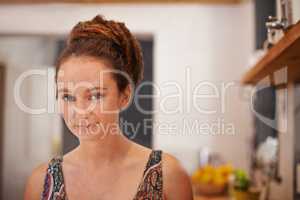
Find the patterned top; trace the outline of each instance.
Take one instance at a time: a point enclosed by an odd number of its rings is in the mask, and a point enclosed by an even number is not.
[[[162,167],[162,150],[152,150],[149,156],[146,167],[144,170],[143,175],[142,181],[140,182],[138,187],[137,192],[133,200],[163,200],[163,190]],[[43,192],[41,196],[41,200],[68,200],[65,190],[62,168],[61,164],[63,160],[62,157],[55,157],[50,160],[44,181],[44,188]]]

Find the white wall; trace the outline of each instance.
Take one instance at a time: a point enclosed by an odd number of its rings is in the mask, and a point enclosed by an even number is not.
[[[80,20],[86,20],[100,13],[110,19],[124,21],[133,32],[140,34],[152,34],[154,38],[154,82],[161,86],[161,96],[155,100],[155,108],[160,110],[155,115],[155,125],[161,122],[178,125],[178,129],[167,135],[157,129],[154,129],[154,147],[173,153],[179,158],[191,174],[197,163],[197,156],[196,151],[203,146],[218,152],[227,160],[231,161],[238,167],[248,169],[250,156],[249,155],[250,150],[249,143],[252,133],[252,122],[248,102],[244,99],[238,83],[241,76],[245,70],[254,47],[254,14],[252,2],[242,4],[232,5],[219,5],[183,4],[173,5],[169,4],[163,5],[156,4],[122,5],[117,4],[111,5],[106,4],[96,5],[55,5],[0,6],[0,33],[53,34],[67,34],[71,27]],[[175,90],[165,86],[166,81],[176,81],[182,88],[193,88],[202,81],[210,81],[220,87],[222,82],[236,81],[235,86],[227,89],[226,98],[226,113],[220,113],[220,99],[214,100],[202,100],[198,103],[205,108],[218,108],[218,112],[212,115],[202,114],[193,109],[188,113],[166,114],[160,109],[159,104],[164,96]],[[227,135],[200,135],[183,131],[183,119],[193,123],[193,119],[203,122],[213,123],[218,118],[223,118],[225,122],[235,124],[235,135],[231,136]],[[179,107],[175,99],[167,101],[169,108]],[[185,74],[188,67],[191,73],[189,80],[185,80]],[[192,98],[183,100],[185,105],[192,102]],[[185,93],[183,97],[192,96]],[[209,90],[204,88],[206,94]]]
[[[27,179],[28,175],[37,164],[37,163],[46,162],[52,154],[51,142],[59,124],[58,116],[51,114],[32,115],[21,110],[16,104],[14,93],[14,89],[16,81],[22,73],[29,69],[38,69],[47,70],[46,66],[49,66],[51,58],[54,59],[54,42],[48,39],[29,37],[0,37],[0,60],[6,64],[6,75],[5,94],[2,94],[5,100],[4,116],[4,126],[3,147],[4,160],[2,184],[3,195],[1,199],[22,199],[25,180]],[[47,77],[43,76],[36,76],[25,79],[22,83],[21,88],[21,101],[27,106],[33,108],[39,108],[47,103]]]
[[[293,19],[293,23],[295,23],[299,21],[300,19],[300,1],[298,0],[294,0],[290,1],[292,2],[292,7]]]

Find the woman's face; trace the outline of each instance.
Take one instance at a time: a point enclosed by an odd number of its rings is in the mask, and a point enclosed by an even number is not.
[[[112,69],[107,62],[92,57],[84,56],[72,56],[62,63],[58,72],[57,82],[59,110],[63,115],[66,124],[73,134],[80,139],[102,138],[108,134],[116,132],[118,129],[119,110],[127,105],[130,95],[130,87],[127,87],[124,92],[120,93],[118,89],[117,84],[110,71]]]

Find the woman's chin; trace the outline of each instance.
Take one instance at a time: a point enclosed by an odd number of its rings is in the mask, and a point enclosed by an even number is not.
[[[87,140],[102,139],[104,138],[103,135],[98,132],[93,131],[90,127],[75,127],[72,132],[73,132],[73,133],[78,139]]]

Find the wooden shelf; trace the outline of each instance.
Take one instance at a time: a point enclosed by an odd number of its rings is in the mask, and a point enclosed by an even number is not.
[[[256,84],[262,79],[272,74],[276,71],[284,67],[287,67],[287,74],[288,82],[294,82],[300,80],[300,22],[299,22],[289,29],[276,45],[273,46],[263,57],[259,62],[248,71],[246,73],[242,78],[241,82],[244,84]]]

